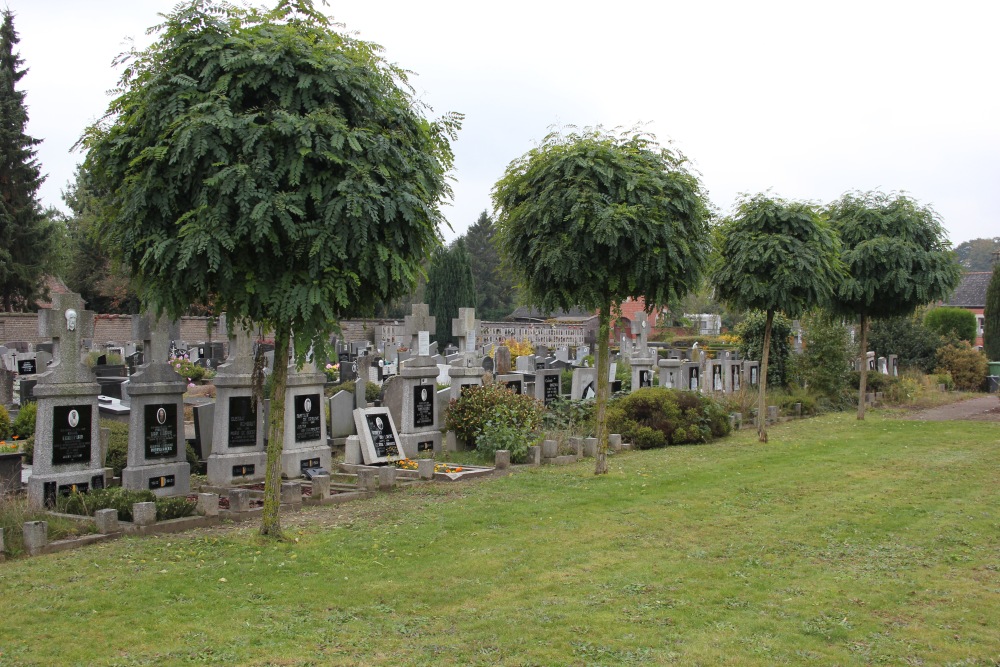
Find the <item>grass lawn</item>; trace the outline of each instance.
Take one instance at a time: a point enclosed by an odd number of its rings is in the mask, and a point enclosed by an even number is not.
[[[258,539],[251,527],[114,542],[68,553],[0,563],[0,665],[662,665],[996,665],[1000,659],[1000,424],[966,422],[932,423],[888,419],[875,413],[860,424],[848,413],[791,423],[770,429],[771,443],[761,446],[749,430],[715,444],[620,454],[611,459],[611,474],[595,479],[592,461],[559,468],[548,467],[469,484],[423,486],[336,508],[317,508],[286,516],[290,541],[276,544]]]

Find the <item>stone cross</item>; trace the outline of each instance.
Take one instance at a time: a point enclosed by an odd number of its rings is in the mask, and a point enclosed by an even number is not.
[[[643,316],[641,319],[637,318],[631,322],[631,332],[636,338],[636,347],[637,355],[641,357],[646,357],[648,350],[647,343],[649,328],[646,318]]]
[[[429,333],[436,330],[436,318],[429,315],[429,305],[421,303],[412,305],[412,315],[404,316],[404,333],[410,336],[409,348],[413,351],[415,356],[428,356]],[[421,338],[428,342],[421,346]]]
[[[53,344],[53,354],[58,360],[51,368],[52,374],[47,376],[44,381],[65,383],[84,382],[93,382],[91,375],[80,361],[80,346],[83,340],[93,338],[94,313],[85,309],[83,300],[79,294],[70,293],[52,295],[53,304],[52,308],[39,310],[39,333],[43,339],[51,339]]]
[[[452,334],[458,338],[460,352],[466,355],[467,361],[471,356],[475,356],[477,335],[481,322],[475,319],[475,308],[459,308],[459,314],[458,318],[452,320]]]
[[[220,371],[225,370],[228,374],[251,374],[254,362],[253,351],[253,341],[248,331],[243,329],[239,323],[234,323],[233,332],[229,333],[226,315],[222,314],[220,318],[219,329],[227,332],[229,340],[229,349],[224,369],[220,366]]]
[[[169,361],[171,342],[179,339],[179,325],[176,321],[170,322],[165,315],[154,320],[151,314],[132,317],[133,339],[143,341],[143,359],[144,365],[154,362],[165,363]]]

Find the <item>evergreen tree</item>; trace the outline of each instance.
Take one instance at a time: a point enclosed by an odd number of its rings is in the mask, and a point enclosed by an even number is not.
[[[52,225],[43,212],[37,200],[37,192],[44,179],[35,155],[39,140],[25,134],[28,119],[24,92],[16,89],[17,84],[27,71],[20,66],[24,63],[13,50],[19,40],[13,24],[13,15],[8,8],[2,12],[3,20],[0,30],[0,240],[0,311],[24,310],[33,306],[42,286],[41,278],[49,258]]]
[[[436,337],[441,351],[448,342],[455,342],[452,333],[452,319],[458,318],[458,309],[462,307],[476,307],[476,293],[470,259],[463,240],[458,238],[449,248],[438,249],[433,256],[427,282],[426,295],[430,313],[436,318]]]
[[[492,321],[501,320],[510,315],[514,308],[515,300],[515,288],[512,278],[503,270],[495,241],[496,226],[485,210],[480,215],[476,223],[469,228],[463,239],[470,258],[476,293],[477,313],[483,320]]]
[[[984,314],[984,352],[989,361],[1000,361],[1000,262],[996,262],[993,267],[992,276],[987,290]]]

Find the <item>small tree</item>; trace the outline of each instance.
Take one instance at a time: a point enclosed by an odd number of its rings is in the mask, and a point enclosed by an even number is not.
[[[834,316],[824,310],[814,310],[806,315],[802,321],[804,329],[804,375],[808,383],[809,388],[833,400],[842,399],[844,390],[847,386],[850,369],[851,349],[849,331],[840,317]]]
[[[926,326],[932,331],[942,336],[954,336],[971,344],[975,342],[977,331],[977,323],[975,315],[970,311],[962,308],[952,307],[939,307],[928,310],[924,321]]]
[[[40,292],[42,274],[47,265],[53,228],[37,201],[38,190],[44,180],[36,156],[36,147],[41,141],[25,134],[28,118],[24,91],[18,91],[15,87],[28,70],[20,68],[23,62],[14,50],[19,40],[13,24],[13,13],[8,8],[2,12],[3,21],[0,25],[0,310],[9,311],[31,308]]]
[[[788,380],[786,372],[791,351],[789,339],[792,334],[792,322],[783,313],[775,313],[771,323],[771,331],[768,354],[767,381],[769,385],[784,386]],[[765,311],[754,310],[748,313],[740,323],[736,325],[733,331],[741,340],[738,350],[742,357],[746,359],[759,360],[763,359],[763,350],[766,333],[767,315]]]
[[[984,351],[989,361],[1000,361],[1000,261],[994,264],[991,279],[987,289],[986,302],[984,312]]]
[[[792,202],[760,194],[739,200],[735,214],[726,219],[717,231],[715,264],[712,278],[719,298],[737,308],[760,310],[766,312],[757,415],[759,440],[767,443],[766,417],[766,392],[771,334],[775,314],[780,311],[793,318],[828,301],[839,278],[839,244],[836,236],[811,205],[800,202]]]
[[[469,254],[475,286],[477,315],[485,321],[495,321],[504,319],[512,313],[516,299],[516,294],[512,280],[501,268],[501,263],[495,241],[496,226],[486,211],[483,211],[475,223],[467,231],[464,237],[466,248]]]
[[[871,322],[868,337],[868,348],[874,352],[876,357],[887,357],[891,354],[897,355],[899,366],[903,368],[911,368],[926,374],[931,374],[936,366],[936,352],[943,344],[942,337],[926,327],[918,309],[915,314],[877,319]]]
[[[835,305],[839,312],[860,318],[860,359],[866,359],[868,329],[871,319],[912,314],[917,307],[946,298],[956,288],[961,276],[961,270],[949,248],[939,217],[930,207],[920,205],[906,195],[870,192],[846,194],[830,206],[828,212],[832,224],[841,236],[843,261],[847,272],[837,289]],[[859,391],[858,419],[864,419],[868,363],[862,363]]]
[[[428,275],[427,285],[425,293],[430,313],[435,317],[436,327],[436,339],[441,350],[447,343],[455,341],[452,332],[452,320],[458,317],[459,308],[467,307],[476,308],[476,293],[469,256],[462,239],[458,239],[447,248],[440,248],[433,255]]]
[[[644,297],[647,308],[679,298],[698,285],[708,257],[708,210],[701,186],[681,155],[658,146],[652,136],[638,133],[615,136],[600,129],[588,129],[578,133],[548,135],[541,144],[510,164],[493,190],[493,201],[498,214],[498,241],[506,266],[520,279],[525,300],[547,311],[580,307],[597,310],[599,319],[597,370],[597,421],[598,453],[594,474],[607,473],[607,406],[609,395],[609,345],[611,310],[626,297]]]
[[[96,192],[104,193],[107,214],[102,230],[130,268],[146,307],[177,318],[196,300],[210,301],[245,328],[252,322],[273,333],[275,345],[262,533],[280,536],[279,485],[290,339],[294,331],[295,359],[302,364],[311,346],[321,355],[340,318],[369,313],[375,304],[406,295],[414,284],[423,258],[438,244],[439,198],[448,192],[445,175],[453,160],[449,142],[458,128],[458,116],[431,123],[409,93],[404,72],[379,58],[378,47],[336,32],[328,18],[314,9],[311,0],[284,0],[272,11],[211,4],[211,0],[192,0],[166,16],[157,41],[145,51],[129,53],[118,93],[104,121],[88,130],[84,142]]]

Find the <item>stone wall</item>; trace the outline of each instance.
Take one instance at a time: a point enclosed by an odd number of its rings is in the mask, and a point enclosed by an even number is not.
[[[20,341],[36,344],[46,341],[38,335],[38,313],[2,313],[0,317],[0,343]],[[122,344],[132,339],[132,320],[130,315],[99,314],[95,316],[93,341],[96,346],[108,343]],[[204,317],[183,317],[181,321],[181,338],[190,343],[217,340],[225,340],[225,332],[219,332],[214,318]],[[207,332],[207,322],[213,319],[213,329],[211,337]]]

